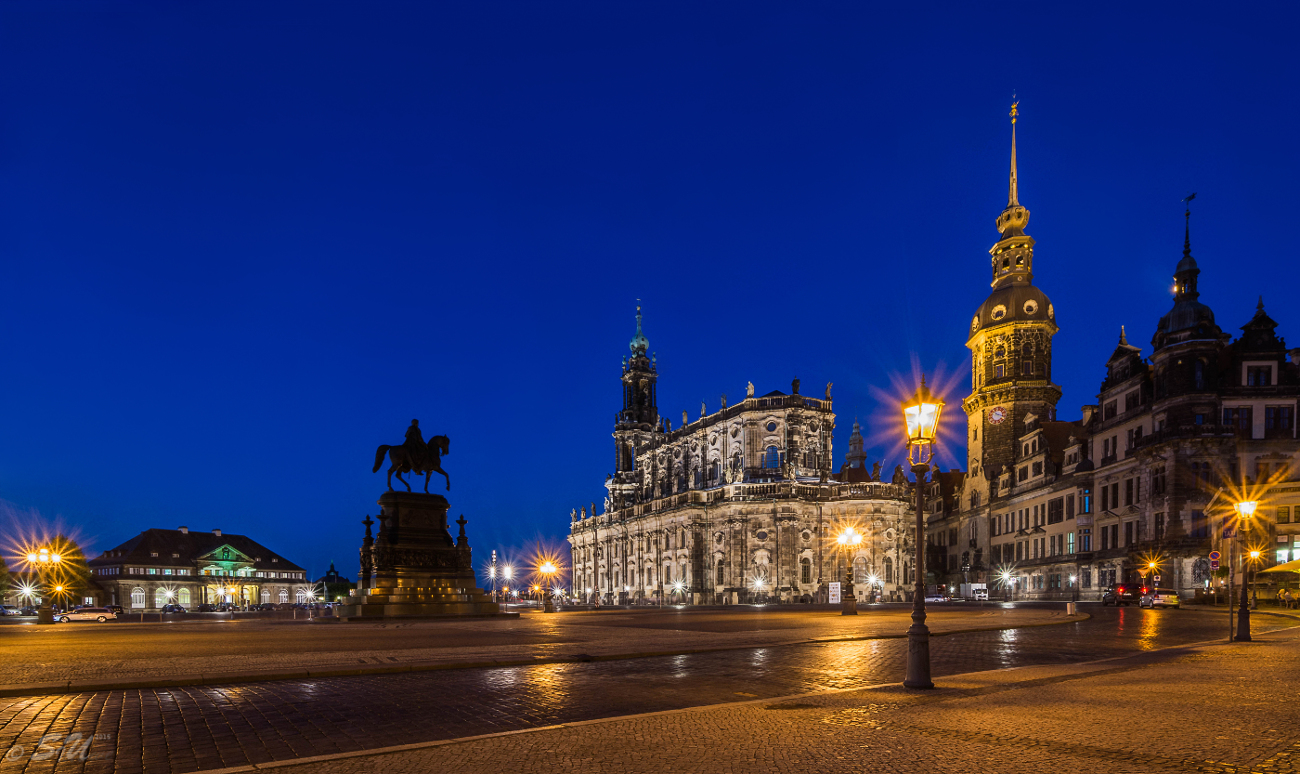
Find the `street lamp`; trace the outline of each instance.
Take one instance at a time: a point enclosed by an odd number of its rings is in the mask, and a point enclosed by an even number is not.
[[[924,534],[925,486],[937,438],[937,430],[944,402],[929,392],[923,375],[914,398],[902,406],[908,452],[908,460],[916,477],[916,553],[915,562],[916,572],[912,624],[908,631],[908,655],[905,688],[930,689],[934,687],[931,677],[929,650],[930,632],[925,624],[926,616],[924,604],[925,582],[925,551],[926,543]]]
[[[852,557],[851,552],[862,543],[862,535],[852,527],[846,527],[837,537],[837,542],[843,550],[846,566],[844,592],[842,596],[842,615],[857,615],[856,598],[854,594]]]
[[[552,579],[557,570],[555,563],[547,560],[539,567],[539,571],[546,580],[546,586],[549,588],[552,584]],[[552,595],[545,594],[543,611],[549,613],[555,612]]]
[[[1249,605],[1245,563],[1243,556],[1242,568],[1243,572],[1241,598],[1238,613],[1237,631],[1234,640],[1246,642],[1251,641]],[[1249,520],[1255,513],[1258,506],[1258,501],[1243,501],[1235,504],[1234,508],[1238,516],[1238,522],[1234,544],[1234,548],[1243,538],[1244,527],[1248,526]]]
[[[1262,553],[1258,550],[1253,550],[1249,552],[1250,562],[1250,573],[1249,580],[1251,588],[1250,591],[1250,605],[1251,609],[1257,608],[1257,596],[1255,584],[1257,563]]]
[[[54,596],[47,589],[50,573],[55,572],[62,562],[62,556],[46,546],[27,554],[26,558],[29,568],[34,566],[37,572],[38,584],[42,589],[40,607],[39,605],[37,624],[53,624],[54,620],[50,597]],[[56,593],[62,594],[63,588],[60,584],[52,589]]]

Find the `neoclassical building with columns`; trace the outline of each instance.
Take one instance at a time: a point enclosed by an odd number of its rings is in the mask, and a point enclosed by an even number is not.
[[[284,604],[305,602],[313,586],[304,569],[246,536],[225,534],[219,528],[208,532],[193,532],[183,526],[176,529],[148,529],[88,562],[94,584],[99,590],[96,603],[120,605],[128,611],[155,611],[168,604],[178,604],[190,609],[202,604],[226,604],[244,606],[263,603]]]
[[[657,366],[642,328],[639,307],[636,331],[622,369],[622,406],[614,423],[614,472],[607,476],[605,506],[599,514],[595,504],[571,512],[570,540],[573,593],[584,601],[618,605],[654,602],[715,603],[827,601],[830,582],[843,581],[850,567],[860,599],[870,591],[887,600],[910,598],[914,532],[911,487],[899,472],[888,482],[866,472],[861,435],[856,425],[844,481],[832,479],[832,438],[835,422],[829,384],[821,398],[802,394],[797,378],[788,393],[777,390],[758,396],[750,383],[744,399],[709,414],[705,405],[693,422],[684,412],[679,428],[657,412]],[[849,525],[864,536],[861,544],[845,551],[835,539]]]

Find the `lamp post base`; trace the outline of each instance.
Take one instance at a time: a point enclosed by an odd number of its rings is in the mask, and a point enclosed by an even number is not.
[[[906,677],[903,684],[906,688],[917,689],[931,689],[935,687],[931,679],[929,650],[930,634],[928,627],[923,623],[913,623],[908,630],[908,648]]]
[[[857,615],[856,600],[855,596],[851,592],[842,597],[842,606],[841,615]]]
[[[37,620],[36,622],[38,625],[47,624],[51,625],[55,623],[52,607],[42,606],[37,610]]]

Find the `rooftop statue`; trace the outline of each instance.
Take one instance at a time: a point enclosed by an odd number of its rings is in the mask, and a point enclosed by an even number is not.
[[[446,477],[446,490],[451,489],[449,476],[440,466],[440,454],[449,454],[449,439],[445,436],[433,436],[427,445],[423,439],[417,420],[412,420],[411,425],[406,432],[405,442],[396,446],[382,445],[378,447],[372,472],[378,472],[386,454],[391,464],[388,473],[388,489],[392,491],[391,479],[396,472],[399,481],[405,485],[407,490],[412,491],[409,483],[402,477],[402,473],[424,474],[426,478],[424,492],[428,492],[429,481],[433,472],[438,472]]]

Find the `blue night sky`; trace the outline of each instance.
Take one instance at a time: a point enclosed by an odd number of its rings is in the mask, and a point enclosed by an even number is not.
[[[1020,95],[1020,199],[1031,211],[1037,281],[1057,307],[1054,378],[1065,390],[1058,417],[1073,420],[1094,397],[1121,324],[1147,352],[1183,243],[1182,196],[1196,190],[1192,228],[1203,296],[1228,331],[1248,321],[1260,292],[1291,345],[1300,345],[1300,292],[1296,292],[1297,74],[1294,6],[1266,3],[1226,14],[1214,4],[1128,4],[1091,15],[1044,5],[731,3],[113,3],[32,1],[0,4],[0,492],[6,529],[62,524],[100,551],[154,526],[245,532],[317,573],[332,559],[354,576],[363,515],[376,512],[384,475],[369,472],[378,443],[399,443],[410,419],[451,438],[452,514],[465,513],[478,561],[495,547],[521,554],[536,541],[562,546],[570,509],[600,498],[613,461],[610,433],[637,298],[659,363],[661,412],[673,420],[742,396],[748,379],[764,394],[799,377],[811,395],[835,381],[837,468],[856,414],[871,431],[872,456],[897,461],[890,399],[917,369],[945,374],[953,431],[968,384],[967,321],[987,293],[995,217],[1006,204],[1010,95]],[[945,469],[965,458],[950,444]]]

